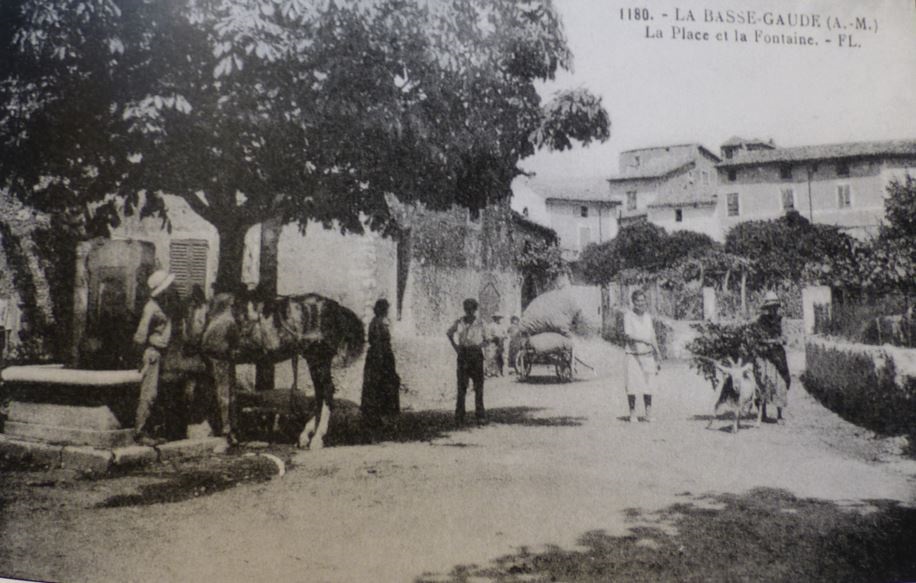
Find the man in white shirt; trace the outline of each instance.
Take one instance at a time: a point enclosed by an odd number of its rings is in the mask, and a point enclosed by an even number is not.
[[[487,423],[483,399],[484,383],[484,362],[483,347],[487,339],[486,325],[477,317],[478,302],[471,297],[463,301],[465,315],[454,322],[447,332],[447,336],[457,355],[457,398],[455,416],[456,424],[460,426],[465,423],[465,400],[469,381],[473,382],[475,394],[475,412],[478,425]]]

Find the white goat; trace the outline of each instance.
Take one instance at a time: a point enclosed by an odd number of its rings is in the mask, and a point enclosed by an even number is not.
[[[730,358],[728,365],[714,360],[708,359],[722,375],[716,387],[717,394],[712,416],[706,428],[710,428],[720,412],[733,411],[734,415],[733,433],[737,433],[739,429],[739,421],[741,414],[752,407],[755,401],[759,401],[759,387],[753,371],[753,362],[748,363],[738,362]],[[762,407],[758,405],[756,426],[760,425],[762,417]]]

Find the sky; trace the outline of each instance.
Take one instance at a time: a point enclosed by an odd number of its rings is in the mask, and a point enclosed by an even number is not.
[[[718,154],[720,144],[732,136],[772,139],[780,146],[789,146],[892,139],[916,139],[916,2],[912,0],[647,0],[639,2],[616,0],[555,0],[575,59],[573,73],[564,73],[540,89],[545,97],[562,88],[585,87],[601,97],[613,123],[609,142],[559,153],[538,153],[520,165],[543,178],[610,176],[618,173],[618,154],[624,150],[668,144],[700,143]],[[818,15],[819,27],[720,24],[703,22],[708,10],[716,12],[756,10],[756,16]],[[769,34],[813,35],[817,46],[754,43],[754,30]],[[664,39],[646,38],[646,21],[622,20],[620,9],[646,7],[653,20],[647,24],[651,31],[661,30]],[[673,26],[700,33],[710,32],[710,41],[671,39]],[[838,47],[840,33],[850,34],[858,48]],[[866,18],[871,31],[852,31],[856,16]],[[827,29],[828,18],[835,18],[850,28],[840,31]],[[683,19],[689,9],[696,21],[675,20],[675,8]],[[748,42],[734,41],[735,29],[748,35]],[[716,32],[728,32],[729,40],[715,41]]]

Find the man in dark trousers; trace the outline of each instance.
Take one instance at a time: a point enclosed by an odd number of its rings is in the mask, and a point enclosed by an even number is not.
[[[463,301],[465,315],[454,322],[447,332],[449,340],[457,354],[457,399],[455,417],[457,426],[463,425],[465,421],[465,401],[469,380],[473,382],[475,394],[475,409],[477,424],[483,424],[487,422],[484,404],[484,362],[483,347],[487,339],[485,324],[477,316],[478,303],[475,299],[469,298]]]

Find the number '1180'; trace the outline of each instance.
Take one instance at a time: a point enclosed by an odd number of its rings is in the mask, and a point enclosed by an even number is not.
[[[621,8],[619,12],[621,20],[638,21],[646,21],[651,20],[650,14],[648,8]]]

